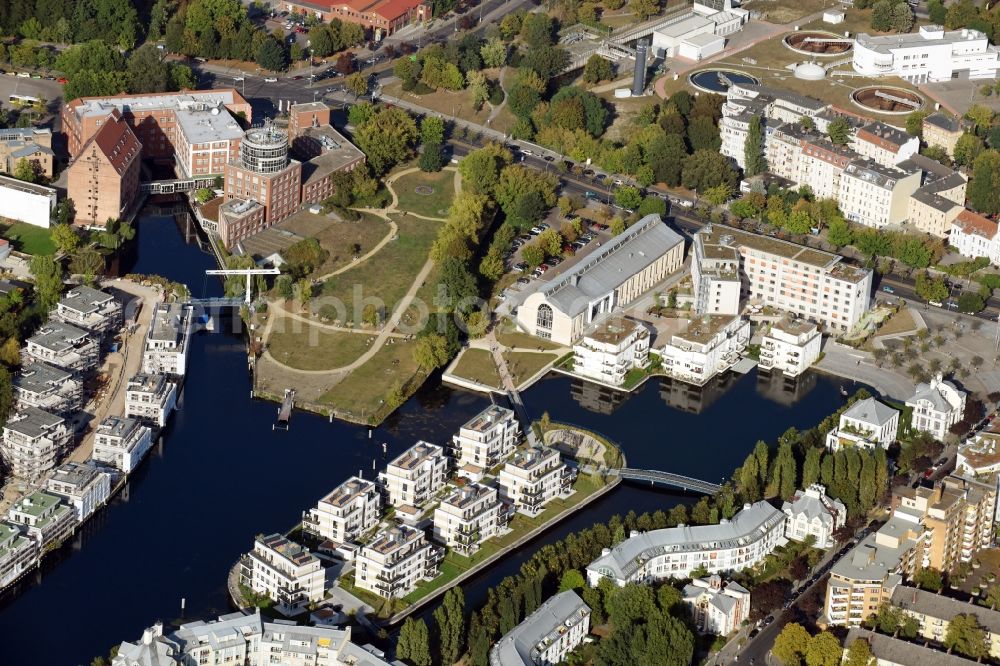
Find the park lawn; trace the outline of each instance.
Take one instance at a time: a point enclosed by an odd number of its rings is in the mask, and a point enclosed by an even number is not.
[[[32,255],[53,255],[57,249],[51,239],[49,229],[21,222],[15,222],[2,231],[2,236],[10,242],[15,250]]]
[[[410,216],[402,217],[395,218],[399,228],[397,238],[389,242],[377,253],[366,261],[332,278],[325,283],[322,296],[328,299],[338,300],[346,306],[346,321],[360,324],[360,317],[366,304],[373,303],[381,307],[385,320],[389,317],[409,289],[428,258],[430,248],[442,223],[434,221],[423,220]],[[359,298],[356,303],[356,291]]]
[[[383,86],[385,94],[411,102],[432,110],[449,119],[455,117],[478,124],[485,124],[490,114],[489,104],[484,104],[477,112],[474,108],[471,93],[467,90],[458,91],[438,90],[422,95],[402,90],[402,81],[397,81]]]
[[[499,387],[500,379],[491,352],[482,349],[468,348],[463,351],[457,363],[452,371],[453,375],[491,387]]]
[[[878,337],[914,331],[918,328],[908,307],[904,307],[898,312],[892,315],[889,320],[882,325],[877,331],[874,337]]]
[[[543,350],[556,350],[560,348],[558,344],[529,335],[519,331],[506,329],[497,333],[497,339],[500,344],[506,347],[523,348]],[[506,326],[512,326],[510,323]]]
[[[387,393],[396,382],[402,387],[410,385],[415,389],[419,384],[419,366],[413,358],[413,348],[416,343],[391,337],[374,356],[321,396],[318,401],[353,415],[359,415],[363,421],[374,417],[377,423],[391,411],[384,403]]]
[[[309,277],[314,278],[328,274],[352,263],[354,254],[355,245],[360,246],[359,256],[368,252],[390,233],[389,223],[384,219],[376,215],[364,213],[358,221],[337,220],[321,215],[314,215],[305,211],[301,211],[278,226],[306,238],[316,238],[324,249],[329,253],[329,257]]]
[[[273,324],[267,343],[270,354],[280,362],[297,369],[308,370],[330,370],[348,365],[369,348],[374,337],[368,334],[333,331],[288,317],[280,317]]]
[[[396,179],[390,186],[399,199],[397,207],[401,210],[428,217],[445,218],[448,210],[455,196],[455,169],[444,169],[435,173],[430,173],[419,171],[407,174]],[[421,186],[433,188],[433,193],[428,195],[417,194],[416,188]]]
[[[559,358],[556,354],[527,352],[503,352],[515,385],[519,386],[544,368],[550,365]]]

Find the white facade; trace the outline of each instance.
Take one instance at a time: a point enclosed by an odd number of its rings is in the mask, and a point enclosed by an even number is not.
[[[78,524],[75,511],[59,497],[43,491],[37,491],[28,495],[23,496],[8,510],[8,521],[23,526],[28,536],[34,540],[41,552],[57,547],[70,537]]]
[[[785,515],[766,502],[747,505],[729,521],[724,519],[717,525],[681,526],[642,533],[633,532],[630,537],[613,548],[607,549],[587,567],[588,584],[596,587],[603,578],[608,578],[620,587],[628,583],[646,583],[664,579],[689,577],[692,571],[704,566],[710,574],[742,570],[757,565],[777,546],[785,542],[783,535]]]
[[[663,371],[670,376],[692,384],[702,385],[718,374],[725,372],[739,361],[750,340],[750,322],[739,316],[719,315],[704,315],[691,321],[685,331],[673,335],[668,343],[658,350]]]
[[[376,526],[381,516],[381,496],[375,484],[357,477],[351,477],[318,502],[317,506],[309,511],[303,518],[303,525],[306,530],[322,538],[341,544],[352,540]]]
[[[497,480],[502,498],[512,503],[518,512],[531,516],[538,515],[551,500],[572,493],[573,476],[555,449],[542,447],[521,450],[515,453],[500,472]]]
[[[818,358],[821,351],[822,334],[815,324],[787,318],[771,325],[763,335],[760,348],[759,367],[763,370],[777,370],[790,377],[797,377],[808,369]]]
[[[840,256],[730,227],[707,225],[695,234],[696,253],[693,262],[700,256],[711,257],[726,251],[739,253],[740,265],[737,274],[749,298],[817,323],[829,331],[847,332],[869,308],[872,277],[871,271],[846,265]],[[702,254],[698,254],[697,243],[702,243]]]
[[[320,560],[307,549],[279,534],[272,534],[267,536],[258,536],[255,540],[253,550],[241,559],[240,582],[259,594],[265,595],[274,601],[283,612],[290,613],[302,609],[309,604],[322,601],[325,596],[325,573]]]
[[[35,482],[42,478],[48,471],[54,468],[70,446],[73,434],[65,420],[60,416],[32,407],[25,407],[9,417],[3,428],[3,438],[0,444],[0,452],[5,468],[14,476],[29,482]]]
[[[91,463],[79,463],[70,461],[60,465],[46,481],[45,487],[46,491],[61,498],[75,510],[77,522],[81,523],[85,521],[98,509],[107,503],[110,497],[111,487],[111,474],[105,469],[100,468]]]
[[[14,582],[38,563],[39,557],[39,548],[36,541],[27,536],[17,525],[4,521],[0,521],[0,589],[4,588]]]
[[[193,307],[174,303],[158,303],[154,312],[147,337],[143,358],[142,371],[148,374],[164,374],[181,376],[185,374],[188,349],[194,322]]]
[[[710,314],[719,315],[738,315],[741,311],[741,286],[740,267],[741,259],[738,248],[704,243],[705,236],[695,234],[692,246],[693,256],[691,263],[691,271],[694,299],[693,311],[700,315]]]
[[[793,541],[802,542],[809,536],[814,536],[816,548],[827,549],[835,545],[833,533],[845,525],[847,514],[846,508],[841,501],[832,499],[826,495],[824,485],[814,484],[803,490],[797,490],[791,501],[783,502],[782,510],[786,516],[784,537]]]
[[[878,164],[885,167],[892,167],[910,158],[919,151],[920,141],[919,137],[912,136],[900,129],[878,121],[873,121],[861,127],[855,132],[851,142],[851,147],[863,158],[871,159]]]
[[[997,222],[967,210],[962,209],[951,224],[948,240],[949,245],[962,255],[970,258],[987,257],[994,266],[1000,265],[1000,236]]]
[[[648,363],[649,341],[649,333],[640,322],[617,318],[608,320],[596,329],[587,334],[573,347],[574,357],[573,373],[613,386],[621,386],[630,370],[637,368],[645,368]]]
[[[567,590],[559,593],[548,599],[513,629],[497,641],[490,651],[489,660],[490,666],[551,666],[564,663],[568,655],[581,644],[589,633],[591,610],[573,590]]]
[[[57,304],[52,316],[59,321],[76,326],[100,337],[109,335],[122,325],[122,304],[115,297],[100,290],[83,285],[79,285],[70,289]]]
[[[880,229],[888,225],[899,225],[907,219],[910,196],[921,186],[921,172],[906,173],[894,167],[884,167],[869,161],[856,160],[847,165],[841,177],[839,194],[837,198],[838,204],[848,220],[871,227]]]
[[[477,551],[484,541],[500,533],[501,526],[501,505],[496,488],[477,484],[470,484],[456,490],[441,502],[435,510],[433,518],[433,535],[435,540],[464,555],[469,556]]]
[[[390,504],[397,507],[405,505],[416,507],[422,505],[442,488],[446,483],[449,462],[443,447],[421,441],[388,464],[386,470],[379,475],[379,481],[388,494]]]
[[[375,540],[361,548],[356,556],[355,585],[385,598],[400,598],[412,591],[420,581],[435,579],[439,572],[438,568],[443,555],[443,550],[427,542],[425,532],[401,524],[379,534]]]
[[[177,385],[162,374],[148,374],[140,373],[130,379],[126,388],[125,409],[125,416],[135,418],[158,427],[164,427],[172,411],[176,408],[177,394]]]
[[[721,577],[716,574],[707,578],[695,579],[683,589],[683,601],[689,608],[696,625],[700,632],[722,636],[727,636],[739,629],[744,621],[749,617],[751,596],[749,591],[737,583],[732,581],[723,586]]]
[[[887,449],[896,438],[899,420],[898,411],[872,398],[868,398],[856,402],[841,415],[838,427],[827,434],[826,446],[834,452],[845,446],[859,446],[863,448],[870,448],[877,446]]]
[[[859,73],[869,77],[896,76],[914,83],[949,81],[959,75],[972,79],[986,79],[995,78],[1000,67],[1000,54],[983,33],[972,29],[963,29],[946,32],[940,25],[924,25],[915,34],[896,34],[876,37],[863,33],[857,35],[853,51],[853,67]]]
[[[487,470],[498,465],[513,452],[522,436],[519,424],[513,410],[492,405],[461,427],[458,434],[453,437],[453,447],[458,458],[459,467],[472,465],[482,470]]]
[[[152,446],[152,437],[150,429],[142,425],[138,420],[128,417],[119,417],[109,416],[104,419],[96,431],[94,442],[93,459],[110,465],[129,475],[139,464]]]
[[[960,390],[951,383],[943,380],[943,376],[939,372],[929,384],[921,383],[917,385],[915,394],[904,403],[913,409],[910,428],[930,434],[940,441],[944,441],[952,425],[960,421],[965,411],[967,393]]]
[[[52,188],[25,182],[6,176],[0,176],[0,216],[45,228],[49,228],[52,216],[57,205],[57,191]]]

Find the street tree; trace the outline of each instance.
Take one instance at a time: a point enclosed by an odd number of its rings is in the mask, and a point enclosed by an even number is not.
[[[411,116],[405,111],[397,107],[379,107],[368,121],[356,128],[355,137],[358,145],[366,155],[376,175],[380,175],[399,162],[409,159],[413,154],[413,149],[419,134],[416,124]]]
[[[807,653],[811,637],[804,627],[797,623],[793,622],[786,625],[776,638],[771,652],[782,661],[783,666],[800,666]]]
[[[810,639],[805,656],[806,666],[840,666],[843,656],[843,649],[838,638],[827,631],[823,631]]]
[[[974,162],[971,182],[968,187],[968,195],[971,206],[977,211],[985,215],[995,215],[1000,212],[1000,152],[992,149],[984,151],[977,156]]]

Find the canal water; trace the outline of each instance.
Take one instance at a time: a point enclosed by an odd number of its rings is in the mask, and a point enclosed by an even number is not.
[[[151,622],[208,619],[229,610],[225,586],[227,572],[240,554],[250,549],[254,535],[286,529],[300,519],[302,511],[351,474],[373,475],[372,467],[383,467],[382,442],[390,458],[419,439],[442,443],[489,400],[479,395],[447,388],[434,379],[375,431],[299,412],[294,413],[289,432],[272,430],[277,405],[251,399],[243,338],[236,333],[200,333],[193,340],[181,407],[150,456],[117,499],[42,570],[0,601],[0,662],[62,666],[88,663],[122,640],[136,640]],[[651,381],[631,396],[599,391],[564,377],[546,378],[523,395],[535,418],[547,411],[552,419],[585,426],[621,443],[630,466],[669,470],[715,481],[729,474],[759,438],[772,441],[788,426],[809,427],[840,405],[837,380],[811,375],[793,388],[761,382],[751,373],[695,392],[683,385]],[[159,274],[188,284],[195,296],[220,296],[221,285],[203,274],[215,261],[181,225],[148,210],[138,224],[137,250],[125,272]],[[471,603],[482,600],[486,589],[517,569],[536,547],[618,513],[651,511],[691,499],[678,494],[626,484],[465,585]]]

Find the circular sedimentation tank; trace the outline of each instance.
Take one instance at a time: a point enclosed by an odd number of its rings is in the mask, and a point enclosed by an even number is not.
[[[841,55],[850,51],[853,47],[853,40],[831,32],[815,31],[802,31],[787,34],[782,40],[785,46],[796,53],[821,57]],[[811,39],[840,39],[844,41],[828,42],[811,42],[806,40]]]
[[[725,94],[731,83],[740,84],[749,84],[760,85],[760,79],[738,70],[718,68],[700,70],[692,73],[688,77],[688,82],[695,88],[704,92],[718,94]]]
[[[861,108],[885,114],[900,115],[905,115],[920,109],[924,106],[924,99],[914,91],[893,86],[875,85],[857,89],[851,95],[852,101]]]

